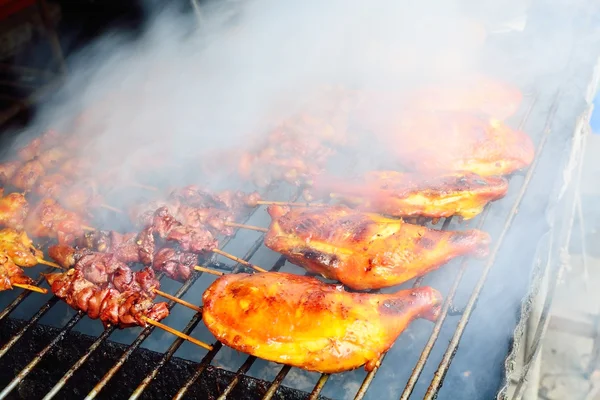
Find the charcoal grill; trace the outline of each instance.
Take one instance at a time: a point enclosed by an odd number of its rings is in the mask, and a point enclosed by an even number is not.
[[[584,89],[593,67],[591,60],[584,65],[567,63],[566,67],[539,79],[534,87],[526,88],[523,106],[512,125],[528,132],[536,144],[536,159],[526,173],[512,177],[507,197],[486,208],[478,218],[465,225],[451,218],[443,221],[441,229],[476,227],[488,231],[494,239],[490,256],[484,261],[460,260],[403,286],[430,285],[440,290],[445,298],[439,320],[434,324],[417,321],[400,337],[388,354],[382,357],[380,367],[369,373],[359,370],[331,376],[309,373],[239,354],[215,342],[211,351],[196,348],[179,338],[155,341],[161,349],[152,351],[141,347],[159,333],[152,326],[120,332],[111,329],[81,333],[75,331],[84,315],[66,308],[52,318],[69,316],[61,323],[43,321],[62,305],[55,296],[45,301],[23,291],[0,311],[0,399],[103,398],[233,398],[237,399],[416,398],[494,398],[506,380],[505,359],[514,347],[513,332],[520,317],[521,303],[528,293],[541,239],[551,229],[548,215],[561,211],[553,207],[560,196],[553,188],[562,187],[577,116],[586,108]],[[239,255],[242,244],[246,250],[243,259],[270,269],[303,273],[302,269],[291,265],[262,245],[262,233],[244,232],[223,243],[221,248]],[[201,316],[170,303],[172,314],[166,321],[183,332],[203,340],[213,340],[201,323]],[[198,302],[202,292],[215,278],[197,273],[182,285],[162,279],[163,288],[191,302]],[[230,273],[244,272],[246,266],[221,262],[217,256],[207,260],[208,266]],[[245,220],[249,223],[266,226],[266,213],[257,210]],[[32,316],[22,310],[32,303],[40,308]],[[288,196],[293,201],[299,194],[272,193],[265,197]]]

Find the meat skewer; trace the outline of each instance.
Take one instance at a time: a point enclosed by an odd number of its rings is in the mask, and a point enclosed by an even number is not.
[[[307,209],[270,206],[268,211],[273,219],[264,241],[267,247],[282,254],[293,263],[325,277],[336,280],[356,290],[377,289],[397,285],[436,269],[456,257],[466,255],[485,257],[489,251],[490,235],[480,230],[456,231],[439,231],[397,220],[353,210],[343,206],[336,206],[325,209]]]
[[[32,267],[41,264],[48,265],[53,267],[60,268],[60,266],[52,262],[44,260],[42,251],[41,251],[34,246],[32,241],[24,231],[20,232],[10,228],[0,229],[0,251],[10,257],[12,262],[13,262],[20,267]]]
[[[222,343],[236,350],[267,360],[323,373],[335,373],[354,369],[364,365],[367,372],[374,369],[380,356],[390,348],[398,337],[414,319],[423,318],[433,321],[437,319],[442,301],[440,293],[433,288],[425,287],[403,290],[390,294],[350,293],[335,285],[326,284],[315,278],[277,272],[260,274],[229,274],[217,279],[203,294],[203,319],[209,331]]]
[[[0,291],[10,290],[16,287],[37,292],[39,293],[46,294],[47,290],[43,288],[40,288],[34,285],[35,281],[27,276],[20,267],[16,265],[5,251],[0,251]]]
[[[45,276],[51,287],[52,292],[74,309],[85,312],[92,319],[100,319],[105,327],[115,326],[121,329],[137,325],[143,327],[152,325],[209,350],[213,347],[192,337],[158,322],[170,315],[167,302],[153,303],[151,298],[140,292],[130,291],[120,292],[111,288],[103,288],[85,279],[81,270],[71,269],[66,272],[49,274]]]

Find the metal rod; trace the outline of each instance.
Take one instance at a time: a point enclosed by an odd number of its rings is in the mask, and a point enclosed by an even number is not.
[[[275,394],[281,384],[289,372],[292,367],[288,365],[283,366],[274,380],[263,397],[263,400],[271,400]]]
[[[88,359],[93,353],[116,329],[116,327],[112,326],[103,331],[103,332],[95,341],[81,358],[72,366],[54,386],[46,395],[42,400],[49,400],[53,398],[64,386],[73,375]]]
[[[23,326],[19,332],[12,336],[8,342],[4,344],[0,350],[0,358],[2,358],[23,335],[29,329],[51,309],[54,306],[58,300],[59,297],[53,296],[49,301],[45,303],[33,317],[29,320],[25,326]]]
[[[184,341],[183,339],[177,338],[171,345],[167,351],[162,357],[158,364],[153,369],[144,379],[135,390],[129,398],[131,400],[135,400],[139,398],[143,392],[157,375],[160,369],[168,362]],[[202,317],[201,313],[196,313],[188,324],[181,332],[189,333],[196,328]],[[47,398],[42,400],[48,400]]]
[[[241,376],[246,374],[256,360],[256,356],[249,356],[246,360],[240,367],[237,371],[233,379],[227,387],[223,392],[216,400],[226,400],[226,398],[237,384]]]
[[[0,400],[5,399],[10,393],[32,370],[53,347],[62,340],[67,333],[78,323],[85,314],[82,312],[78,312],[69,321],[61,330],[57,336],[41,351],[36,356],[26,367],[22,369],[19,373],[0,393]]]
[[[463,333],[479,296],[505,237],[511,227],[527,188],[531,180],[539,161],[540,155],[546,143],[551,131],[551,123],[558,107],[558,100],[560,91],[557,91],[554,98],[546,123],[541,140],[536,150],[535,157],[525,176],[524,181],[502,230],[494,247],[485,265],[480,278],[477,283],[471,295],[451,340],[426,393],[424,399],[431,400],[435,398],[454,356]]]
[[[307,400],[317,400],[324,387],[328,380],[330,375],[328,374],[322,374],[318,381],[311,392]]]

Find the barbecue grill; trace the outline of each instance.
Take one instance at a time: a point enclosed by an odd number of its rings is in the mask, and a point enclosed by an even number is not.
[[[527,318],[532,289],[542,276],[537,260],[550,258],[557,250],[552,244],[553,233],[567,206],[572,163],[577,154],[571,151],[580,116],[588,109],[585,93],[596,59],[581,56],[581,42],[574,41],[572,51],[556,63],[575,58],[583,63],[567,63],[559,69],[539,78],[534,86],[522,88],[525,94],[522,108],[511,124],[527,132],[536,144],[536,159],[525,173],[511,177],[509,193],[504,199],[487,207],[479,217],[465,224],[450,218],[441,222],[442,229],[480,228],[490,233],[494,239],[490,255],[485,261],[460,260],[402,286],[430,285],[443,292],[444,302],[439,320],[434,324],[416,320],[383,358],[380,367],[369,373],[361,369],[337,375],[321,375],[271,363],[238,353],[215,342],[212,350],[207,351],[150,327],[117,331],[111,327],[103,331],[99,323],[87,324],[83,313],[73,311],[54,297],[30,296],[30,292],[1,294],[0,303],[0,399],[101,398],[232,398],[236,399],[417,398],[488,399],[504,395],[515,354],[520,345],[519,334]],[[220,247],[266,269],[305,273],[262,245],[262,233],[243,231]],[[201,323],[201,315],[170,302],[171,315],[163,322],[201,340],[215,341]],[[202,292],[215,278],[196,272],[188,281],[181,284],[161,278],[162,289],[198,305]],[[211,257],[204,265],[229,273],[244,271],[246,267]],[[266,226],[268,219],[263,209],[258,209],[245,220],[253,225]],[[281,191],[265,197],[297,199],[299,193]],[[583,17],[586,9],[569,7],[569,13],[574,19]],[[535,23],[531,31],[519,34],[520,43],[535,36]],[[533,82],[531,77],[516,75],[515,81]],[[556,23],[571,24],[562,12]],[[490,46],[505,46],[507,38]],[[586,23],[577,23],[583,33]]]

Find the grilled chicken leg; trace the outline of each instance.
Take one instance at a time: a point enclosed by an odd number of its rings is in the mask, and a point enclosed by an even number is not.
[[[469,220],[479,214],[487,203],[503,197],[508,189],[508,181],[501,177],[482,177],[478,175],[469,173],[452,173],[430,176],[392,171],[372,171],[357,180],[345,181],[335,178],[327,178],[323,176],[316,178],[313,186],[315,192],[324,192],[358,209],[399,217],[407,217],[422,216],[430,218],[450,217],[455,214]]]
[[[405,290],[392,294],[347,293],[341,287],[324,283],[315,278],[276,272],[255,274],[229,274],[217,279],[203,294],[203,321],[219,341],[237,350],[268,360],[324,373],[335,373],[357,368],[366,363],[365,368],[370,371],[375,367],[379,357],[391,347],[397,338],[415,318],[424,318],[435,321],[442,301],[441,296],[435,289],[427,287]]]
[[[439,231],[393,219],[349,209],[343,206],[324,208],[290,208],[271,205],[268,210],[273,219],[265,238],[265,246],[286,256],[291,262],[328,278],[336,280],[356,290],[375,289],[397,285],[427,273],[456,257],[470,254],[486,257],[489,250],[490,236],[486,233],[478,230],[460,231]]]

